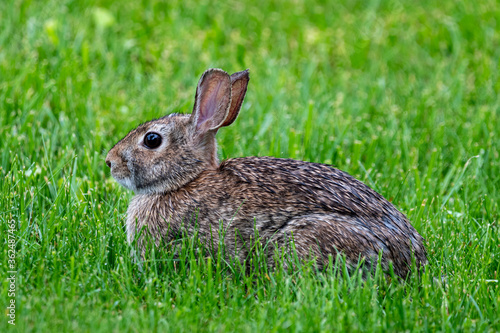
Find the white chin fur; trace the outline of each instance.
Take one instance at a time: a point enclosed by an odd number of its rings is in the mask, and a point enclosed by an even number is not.
[[[135,185],[130,178],[125,178],[119,179],[115,178],[117,182],[126,188],[133,191],[136,191],[136,189]]]
[[[137,194],[159,194],[164,192],[163,188],[161,187],[155,187],[144,189],[138,189],[135,185],[130,178],[117,179],[115,178],[117,182],[129,190],[130,190]]]

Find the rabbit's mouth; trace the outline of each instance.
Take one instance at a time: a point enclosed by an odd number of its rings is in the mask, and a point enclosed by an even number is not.
[[[111,174],[116,181],[120,184],[126,188],[130,190],[135,191],[136,187],[132,179],[132,176],[130,171],[126,165],[114,165],[111,169]]]

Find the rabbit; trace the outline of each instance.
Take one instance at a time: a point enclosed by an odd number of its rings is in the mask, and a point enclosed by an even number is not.
[[[112,147],[105,158],[111,174],[121,185],[135,192],[127,211],[126,228],[128,242],[138,245],[143,259],[146,255],[146,236],[152,237],[155,246],[178,239],[180,235],[197,236],[217,253],[220,236],[218,232],[220,225],[226,233],[222,241],[228,254],[243,262],[249,257],[256,230],[265,247],[267,263],[272,269],[276,264],[277,253],[293,254],[302,260],[314,260],[318,269],[325,269],[331,256],[341,255],[349,269],[363,268],[373,272],[381,253],[381,266],[388,271],[391,265],[395,275],[404,278],[409,275],[413,259],[417,268],[423,268],[427,261],[423,238],[396,207],[365,184],[346,173],[328,165],[273,157],[247,157],[228,159],[220,162],[217,154],[216,133],[223,127],[231,125],[237,117],[246,93],[249,80],[248,69],[231,75],[220,69],[207,69],[200,78],[196,91],[194,108],[191,114],[172,114],[141,124]]]

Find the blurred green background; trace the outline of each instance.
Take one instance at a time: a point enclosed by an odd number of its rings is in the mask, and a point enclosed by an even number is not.
[[[496,1],[274,1],[256,2],[220,1],[24,1],[0,1],[0,209],[2,213],[0,231],[6,235],[6,220],[16,220],[18,240],[18,331],[72,330],[77,331],[254,331],[409,330],[413,331],[500,330],[499,308],[500,232],[498,226],[500,194],[499,115],[500,4]],[[256,155],[286,157],[332,164],[372,186],[404,212],[427,241],[430,264],[425,276],[404,285],[389,283],[353,288],[350,280],[323,282],[314,277],[255,278],[260,282],[245,284],[224,270],[218,272],[221,282],[211,286],[206,284],[207,264],[198,262],[180,273],[152,265],[140,273],[130,259],[122,224],[130,194],[112,180],[104,162],[105,153],[136,124],[174,112],[191,112],[197,81],[204,70],[214,66],[232,72],[249,68],[252,80],[238,121],[218,133],[222,158]],[[1,291],[2,304],[7,304],[6,280]],[[6,262],[2,260],[0,272],[6,276]],[[282,286],[293,286],[281,295]],[[11,329],[4,319],[0,327]],[[447,284],[437,283],[446,275]],[[0,250],[7,257],[7,246]]]

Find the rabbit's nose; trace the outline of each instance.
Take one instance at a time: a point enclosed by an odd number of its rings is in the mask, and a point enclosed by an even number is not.
[[[108,160],[106,160],[106,164],[110,169],[111,167],[111,162]]]

